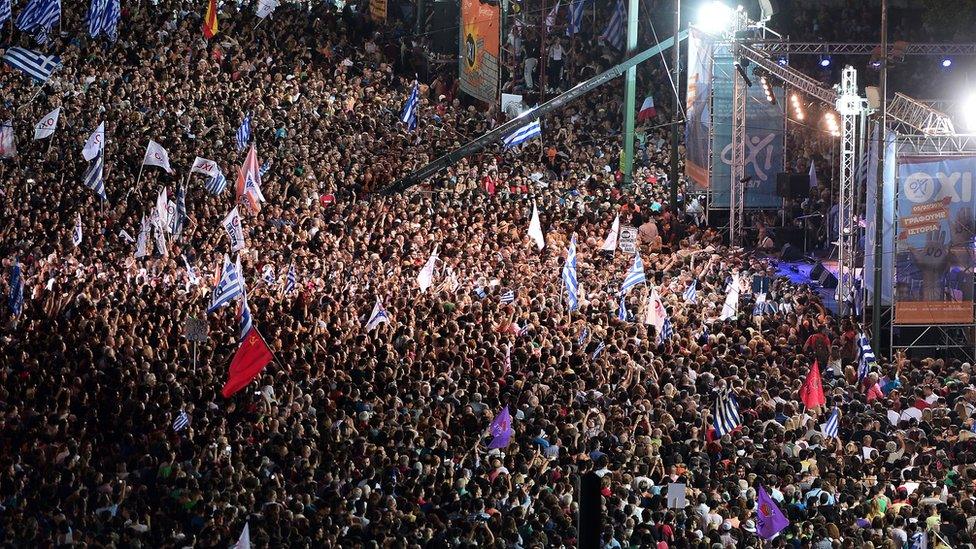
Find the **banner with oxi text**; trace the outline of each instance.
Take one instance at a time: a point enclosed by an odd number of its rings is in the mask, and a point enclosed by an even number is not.
[[[714,40],[693,27],[689,30],[688,43],[688,79],[686,101],[685,145],[686,149],[686,173],[689,189],[693,191],[702,191],[709,189],[709,161],[710,147],[709,134],[711,123],[712,61],[714,50]]]
[[[498,100],[499,76],[500,11],[498,5],[483,3],[479,0],[461,0],[461,21],[459,43],[459,58],[460,90],[482,101],[493,103]]]
[[[924,158],[899,158],[896,239],[895,323],[927,325],[973,323],[973,289],[974,239],[976,223],[973,182],[976,171],[976,157],[950,159]]]

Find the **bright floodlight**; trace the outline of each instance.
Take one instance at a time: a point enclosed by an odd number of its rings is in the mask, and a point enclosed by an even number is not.
[[[976,94],[971,94],[964,100],[962,107],[962,112],[967,128],[970,132],[976,132]]]
[[[948,58],[944,58],[942,62],[942,67],[947,68],[951,67],[952,63],[952,60]]]
[[[830,57],[822,57],[820,61],[820,66],[824,68],[826,68],[830,66],[831,65],[831,61]]]
[[[718,0],[712,0],[699,8],[696,26],[706,33],[713,34],[722,34],[731,27],[733,20],[733,9]]]

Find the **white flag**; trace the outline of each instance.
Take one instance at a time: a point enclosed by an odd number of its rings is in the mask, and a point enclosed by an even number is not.
[[[124,239],[126,242],[131,243],[136,242],[136,241],[125,229],[121,229],[118,236]]]
[[[188,279],[188,285],[195,285],[199,284],[199,279],[196,273],[194,268],[189,264],[187,259],[184,254],[180,257],[182,257],[185,267]]]
[[[382,305],[378,296],[376,302],[369,318],[367,321],[365,328],[367,332],[371,331],[383,323],[388,323],[390,320],[387,312]]]
[[[258,5],[256,12],[257,17],[263,19],[272,14],[274,10],[278,7],[278,0],[259,0]]]
[[[168,233],[175,235],[177,231],[176,229],[177,219],[176,208],[177,206],[175,201],[169,200],[167,206],[167,223],[166,227]]]
[[[818,186],[818,180],[816,171],[815,164],[811,158],[811,161],[809,171],[809,186],[812,188]]]
[[[61,110],[61,107],[57,107],[52,111],[41,118],[35,126],[34,140],[43,139],[47,138],[54,134],[58,123]]]
[[[436,264],[438,248],[436,245],[435,249],[418,275],[417,280],[422,293],[426,292],[428,288],[432,285],[434,272]]]
[[[169,227],[169,203],[167,191],[165,187],[163,187],[158,194],[156,204],[156,214],[158,221],[162,227]]]
[[[216,176],[220,171],[220,169],[216,162],[200,157],[196,157],[191,169],[191,173],[200,173],[210,177]]]
[[[86,161],[90,161],[101,153],[104,148],[105,133],[104,122],[102,122],[94,132],[89,137],[84,146],[82,153]]]
[[[148,250],[150,226],[151,226],[150,221],[143,215],[140,231],[138,235],[135,257],[140,258],[147,256],[149,252]]]
[[[618,212],[613,223],[611,230],[601,248],[603,250],[613,252],[617,249],[620,224],[620,217]]]
[[[545,246],[545,240],[541,225],[537,206],[533,203],[533,212],[528,231],[528,236],[534,240],[540,252]]]
[[[73,230],[72,237],[73,246],[77,247],[80,245],[83,239],[83,233],[82,222],[80,212],[76,218],[76,223]]]
[[[733,318],[737,315],[740,289],[738,274],[733,274],[733,279],[728,291],[720,316],[720,320],[725,320]]]
[[[237,252],[245,247],[244,234],[238,208],[234,207],[231,211],[225,218],[222,223],[229,237],[232,252]]]
[[[161,167],[169,173],[174,173],[170,166],[170,165],[167,151],[158,143],[152,140],[150,140],[143,162],[144,165],[155,166]]]
[[[5,122],[0,125],[0,158],[14,158],[16,155],[16,145],[14,128],[12,119]]]
[[[249,523],[246,522],[243,530],[238,541],[232,549],[251,549],[251,546],[249,534]]]
[[[152,217],[153,233],[155,240],[155,244],[158,252],[164,257],[168,257],[168,252],[166,240],[166,226],[164,222],[160,217],[158,209],[153,211]]]

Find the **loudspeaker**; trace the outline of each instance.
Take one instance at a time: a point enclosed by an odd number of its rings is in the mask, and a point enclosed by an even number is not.
[[[818,262],[811,271],[810,275],[810,279],[819,281],[823,274],[826,270],[822,263]]]
[[[838,284],[838,280],[835,275],[823,266],[822,263],[818,263],[811,272],[811,278],[817,280],[821,286],[826,289],[835,289]]]
[[[599,549],[603,517],[601,489],[601,479],[593,472],[589,472],[582,477],[580,482],[579,531],[579,549]]]

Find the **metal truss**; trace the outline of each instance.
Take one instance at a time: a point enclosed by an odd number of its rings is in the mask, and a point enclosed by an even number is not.
[[[888,104],[888,116],[896,122],[905,125],[911,130],[917,131],[927,135],[954,135],[955,131],[952,121],[947,115],[919,101],[897,92]]]
[[[749,44],[754,48],[772,55],[861,55],[870,56],[881,49],[879,43],[829,43],[807,42],[759,41]],[[899,55],[910,56],[971,56],[976,55],[976,44],[950,43],[908,43],[897,49],[895,43],[889,47],[889,52]]]
[[[858,128],[867,108],[866,101],[858,96],[857,73],[853,67],[847,66],[843,68],[838,100],[836,106],[841,118],[840,164],[838,227],[839,231],[838,242],[839,275],[836,297],[841,315],[854,314],[849,308],[852,291],[855,287],[855,280],[858,215],[855,202],[857,182],[855,163],[857,156],[857,134]]]
[[[836,104],[838,96],[835,90],[823,87],[820,83],[803,73],[788,66],[781,65],[768,56],[765,52],[757,50],[745,44],[738,44],[740,55],[760,67],[768,71],[775,77],[782,80],[792,88],[832,106]]]
[[[948,157],[971,156],[976,155],[976,135],[912,135],[898,134],[897,139],[898,155],[939,156]]]
[[[732,151],[729,222],[730,240],[730,246],[745,246],[744,236],[745,228],[744,210],[745,186],[744,176],[746,135],[746,115],[748,90],[742,70],[737,67],[734,73],[732,127]],[[748,19],[741,7],[736,13],[735,30],[743,29],[748,26]],[[735,63],[739,64],[743,57],[742,44],[733,41],[733,54]]]

